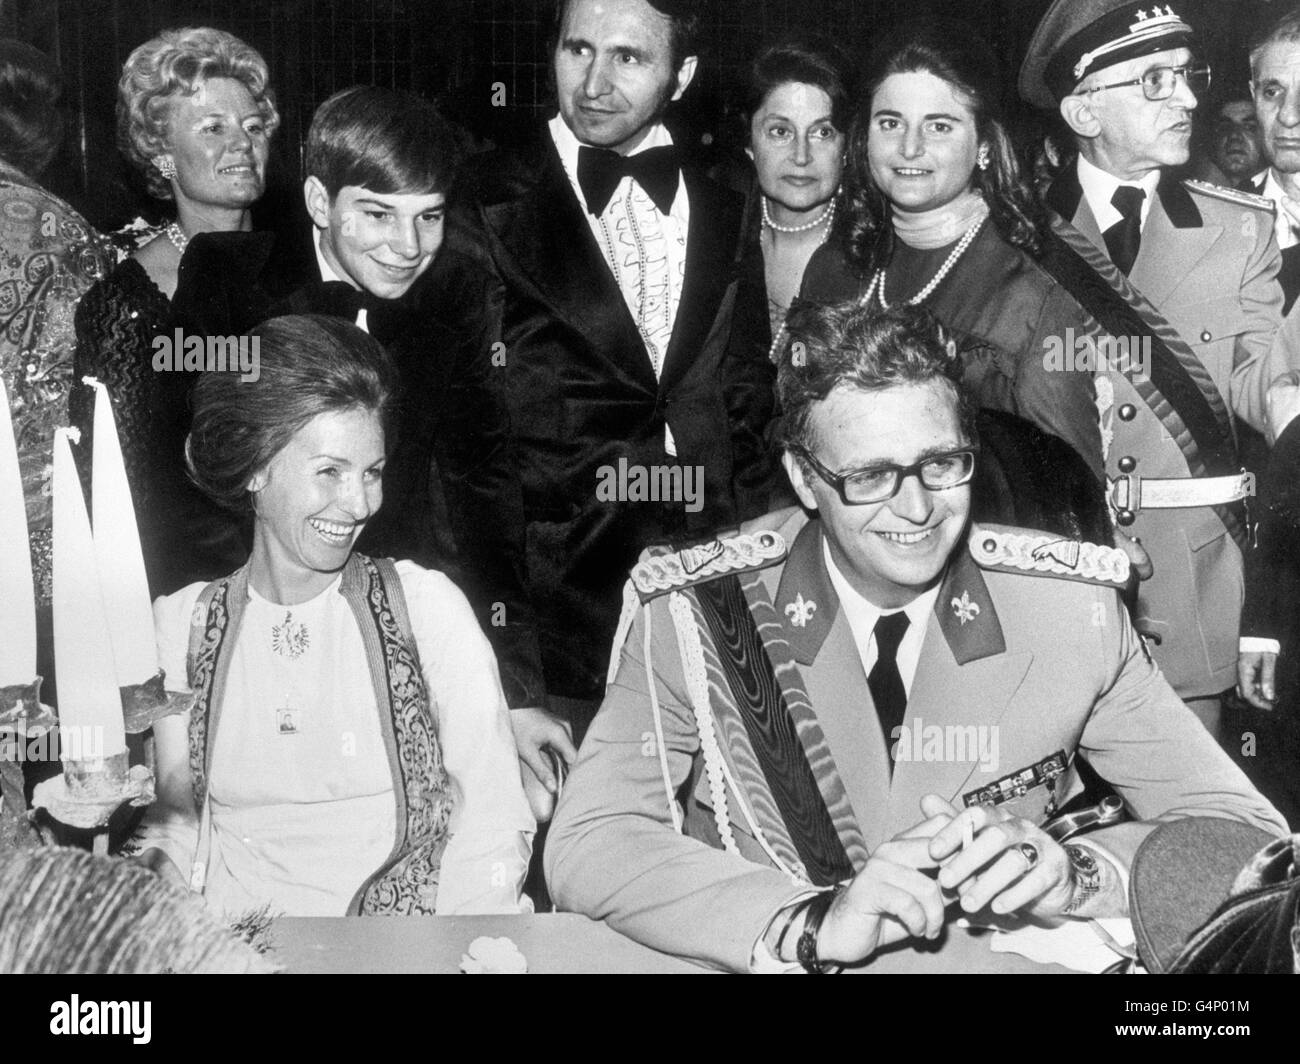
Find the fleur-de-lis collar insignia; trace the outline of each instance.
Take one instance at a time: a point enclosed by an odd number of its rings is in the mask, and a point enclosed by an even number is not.
[[[802,593],[798,593],[795,600],[785,606],[785,614],[791,618],[791,623],[796,627],[805,628],[817,609],[817,602],[810,600],[804,600]]]
[[[954,597],[951,602],[954,613],[961,625],[973,620],[980,614],[981,608],[978,602],[971,601],[969,590],[963,590],[960,598]]]
[[[935,604],[935,612],[941,629],[957,663],[964,664],[1006,652],[1005,637],[984,576],[966,544],[962,544],[955,550],[942,583],[940,594]]]

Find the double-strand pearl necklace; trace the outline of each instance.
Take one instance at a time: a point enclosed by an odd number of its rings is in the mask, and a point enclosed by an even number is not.
[[[796,226],[785,226],[775,223],[770,216],[767,196],[761,194],[761,208],[763,225],[777,232],[791,234],[809,231],[823,225],[829,229],[830,224],[833,220],[835,211],[835,198],[830,200],[822,215],[810,222]]]
[[[178,222],[173,221],[166,226],[163,231],[178,253],[183,256],[189,241]]]
[[[777,231],[789,233],[803,231],[826,222],[826,227],[821,236],[820,244],[825,244],[831,232],[831,227],[830,223],[833,219],[835,207],[835,203],[833,199],[819,221],[804,226],[788,228],[774,225],[768,216],[766,196],[762,197],[764,223]],[[784,319],[777,331],[769,350],[769,361],[775,363],[777,359],[777,353],[786,335],[786,327]],[[769,295],[769,303],[774,306],[778,306]]]
[[[906,305],[916,305],[921,303],[933,292],[952,269],[973,241],[986,219],[981,218],[966,231],[930,282],[912,297],[906,301]],[[891,309],[885,296],[886,268],[880,268],[875,273],[869,286],[860,301],[863,306],[869,305],[874,294],[878,296],[880,305],[883,310]]]

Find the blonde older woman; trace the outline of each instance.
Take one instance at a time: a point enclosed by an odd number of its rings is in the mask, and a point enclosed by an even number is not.
[[[77,314],[77,374],[101,378],[112,395],[153,591],[171,590],[198,572],[214,576],[245,550],[226,525],[215,523],[225,538],[185,542],[169,533],[169,524],[205,505],[188,486],[181,455],[186,428],[186,397],[193,375],[155,371],[156,337],[171,337],[177,289],[186,273],[188,244],[196,235],[245,233],[252,228],[250,209],[263,193],[270,140],[279,122],[264,61],[256,50],[224,31],[203,27],[167,31],[132,51],[120,77],[117,108],[119,148],[143,175],[153,196],[174,202],[176,219],[141,244],[83,298]],[[85,433],[91,425],[89,389],[76,389],[71,400],[73,419]],[[251,241],[246,248],[251,274],[259,251]],[[184,528],[202,528],[203,520],[184,521]]]

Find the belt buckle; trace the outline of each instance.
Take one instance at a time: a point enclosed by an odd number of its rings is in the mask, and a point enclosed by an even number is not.
[[[1112,479],[1110,489],[1110,504],[1117,511],[1129,511],[1135,514],[1141,510],[1141,475],[1136,473],[1126,473]],[[1121,502],[1121,488],[1123,497]]]

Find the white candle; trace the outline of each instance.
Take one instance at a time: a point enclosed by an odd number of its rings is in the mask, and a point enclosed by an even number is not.
[[[96,389],[92,475],[93,536],[106,614],[112,619],[111,634],[118,686],[138,685],[152,678],[157,670],[157,656],[151,604],[138,529],[108,391],[99,381],[88,377],[83,381]]]
[[[124,721],[109,628],[104,608],[91,529],[69,442],[74,430],[60,428],[55,432],[53,500],[54,543],[53,608],[55,655],[61,737],[72,736],[61,743],[63,755],[74,754],[76,747],[105,758],[125,752]]]
[[[34,587],[31,569],[24,496],[7,392],[0,378],[0,686],[32,684],[36,676],[36,632]]]

